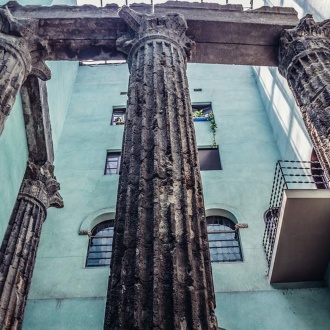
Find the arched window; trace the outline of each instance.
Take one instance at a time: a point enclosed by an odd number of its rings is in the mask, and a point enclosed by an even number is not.
[[[110,265],[112,250],[112,246],[114,227],[114,220],[109,220],[102,222],[97,225],[93,228],[92,233],[89,239],[88,251],[87,256],[86,263],[86,267],[101,267]]]
[[[235,223],[229,219],[225,217],[221,216],[207,216],[207,226],[209,245],[210,250],[211,262],[231,262],[242,261],[242,255],[238,231],[235,228]]]

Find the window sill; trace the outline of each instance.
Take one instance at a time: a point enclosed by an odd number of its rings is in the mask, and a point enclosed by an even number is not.
[[[208,121],[208,118],[206,117],[194,117],[193,119],[194,123],[196,121]]]

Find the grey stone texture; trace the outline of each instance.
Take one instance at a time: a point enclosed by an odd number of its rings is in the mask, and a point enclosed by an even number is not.
[[[7,8],[0,8],[0,93],[0,136],[3,130],[5,121],[8,116],[15,101],[17,93],[28,74],[33,74],[45,80],[50,79],[50,71],[43,62],[43,57],[45,50],[42,40],[33,34],[34,33],[15,19]]]
[[[42,226],[46,218],[48,207],[63,207],[63,202],[61,197],[58,192],[59,186],[53,173],[54,169],[53,165],[47,163],[42,166],[37,166],[29,161],[23,182],[15,205],[0,249],[0,329],[7,330],[21,329],[22,325],[27,297],[31,282]]]
[[[181,14],[169,14],[159,17],[138,14],[125,6],[118,14],[130,25],[129,33],[118,40],[118,48],[128,53],[130,76],[128,94],[127,115],[124,134],[121,171],[118,193],[113,251],[104,329],[217,329],[217,321],[214,313],[215,303],[208,245],[201,179],[197,159],[197,153],[194,128],[186,72],[186,62],[192,43],[185,35],[187,24]]]
[[[242,5],[219,5],[219,4],[177,1],[169,1],[162,4],[155,5],[155,13],[160,16],[170,12],[180,13],[186,18],[189,29],[186,34],[196,42],[196,48],[191,61],[198,63],[211,63],[277,66],[278,42],[281,31],[286,28],[292,28],[298,24],[297,14],[293,8],[271,7],[264,7],[251,11],[243,11]],[[84,60],[91,59],[100,60],[123,59],[124,55],[116,47],[116,40],[127,31],[127,25],[123,19],[118,16],[118,4],[109,4],[102,8],[98,8],[91,5],[79,6],[69,6],[61,5],[49,7],[45,6],[21,6],[12,0],[8,5],[11,12],[18,20],[42,39],[46,41],[48,51],[45,55],[45,60]],[[130,4],[130,8],[142,13],[151,13],[151,6],[144,4]]]
[[[302,19],[296,28],[283,31],[280,41],[279,66],[279,72],[287,79],[289,86],[292,91],[296,101],[301,110],[304,121],[322,167],[329,183],[330,177],[330,89],[330,19],[319,23],[315,22],[312,15],[307,15]]]

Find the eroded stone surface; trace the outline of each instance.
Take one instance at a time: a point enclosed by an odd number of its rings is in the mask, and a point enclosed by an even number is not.
[[[6,330],[21,329],[23,320],[25,307],[28,293],[31,282],[42,225],[46,217],[47,207],[63,207],[63,202],[61,197],[58,192],[59,185],[54,176],[54,166],[48,163],[42,166],[37,166],[29,161],[23,182],[15,205],[0,249],[0,328]]]
[[[201,180],[197,159],[197,152],[186,71],[186,62],[192,42],[184,35],[188,25],[180,14],[170,14],[160,17],[141,15],[125,7],[119,12],[130,27],[130,33],[118,40],[118,47],[128,53],[130,72],[127,113],[123,144],[122,163],[118,194],[113,251],[104,329],[217,329],[217,322],[214,312],[215,304],[206,227]]]
[[[0,8],[0,96],[0,136],[3,130],[5,121],[8,116],[15,101],[17,93],[28,74],[33,74],[45,80],[50,79],[50,71],[43,62],[43,58],[46,48],[41,39],[35,35],[27,28],[11,15],[8,9]]]
[[[330,178],[330,38],[330,20],[328,20],[318,23],[313,20],[312,15],[308,15],[302,19],[297,27],[283,32],[280,41],[280,52],[279,56],[280,60],[279,69],[280,73],[286,78],[295,98],[297,103],[300,107],[307,129],[312,140],[319,160],[329,182]]]

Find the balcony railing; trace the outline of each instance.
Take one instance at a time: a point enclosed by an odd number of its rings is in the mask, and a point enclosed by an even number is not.
[[[264,217],[265,223],[265,229],[263,239],[263,244],[268,264],[268,267],[270,267],[275,241],[283,195],[283,191],[286,189],[329,189],[329,184],[326,180],[319,162],[305,161],[289,161],[287,160],[283,161],[279,160],[276,165],[273,184],[270,201],[269,208],[265,213]]]

